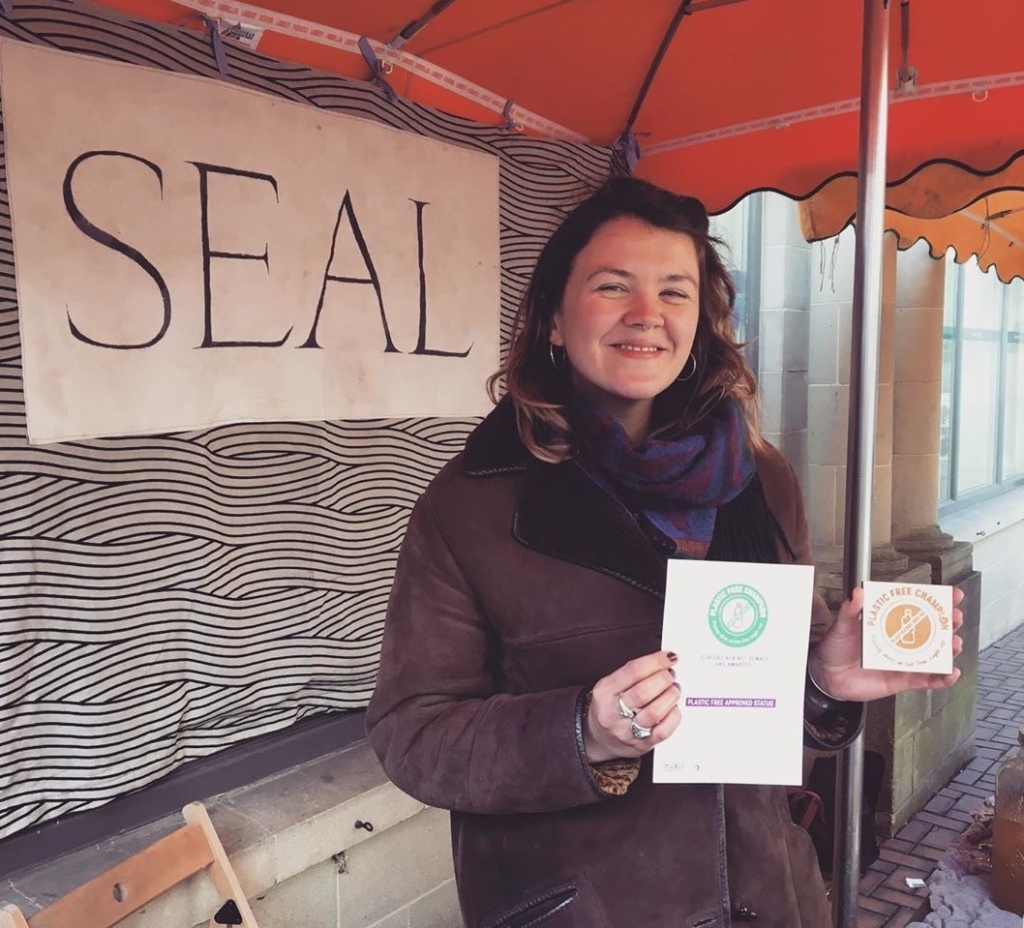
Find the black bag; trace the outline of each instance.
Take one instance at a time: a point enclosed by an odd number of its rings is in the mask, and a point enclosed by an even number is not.
[[[836,755],[815,759],[805,788],[795,788],[789,791],[790,812],[794,822],[807,830],[816,850],[820,868],[824,876],[831,877],[833,860],[833,844],[835,829],[835,805]],[[861,876],[879,856],[879,845],[874,818],[885,772],[885,759],[879,752],[865,751],[862,795],[860,857],[859,863]]]

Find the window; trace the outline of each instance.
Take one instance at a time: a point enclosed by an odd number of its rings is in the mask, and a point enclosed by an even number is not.
[[[1020,339],[1024,330],[1024,284],[1019,279],[1008,285],[1002,284],[993,271],[983,273],[974,259],[965,265],[947,262],[943,350],[940,439],[940,501],[947,505],[1024,483],[1024,354]]]

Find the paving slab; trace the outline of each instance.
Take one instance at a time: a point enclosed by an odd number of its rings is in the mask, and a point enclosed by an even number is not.
[[[972,821],[970,814],[987,797],[993,795],[995,771],[1017,743],[1017,733],[1024,725],[1024,698],[1020,683],[1024,676],[1024,629],[1022,625],[987,647],[979,656],[976,743],[975,757],[913,817],[896,836],[881,842],[880,857],[860,881],[858,928],[902,928],[921,919],[928,912],[927,890],[911,890],[904,884],[907,875],[927,879],[939,858]]]

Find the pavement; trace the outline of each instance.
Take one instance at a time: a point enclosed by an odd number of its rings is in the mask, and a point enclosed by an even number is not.
[[[882,842],[879,857],[860,881],[858,928],[904,928],[928,913],[927,890],[909,890],[905,881],[909,876],[927,880],[937,861],[972,822],[971,813],[985,798],[994,795],[994,777],[1002,761],[1017,750],[1018,732],[1024,723],[1024,626],[1020,626],[982,651],[979,658],[976,728],[976,749],[974,758],[911,819],[898,834]]]

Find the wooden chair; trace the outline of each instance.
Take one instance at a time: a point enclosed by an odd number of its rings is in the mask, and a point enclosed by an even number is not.
[[[239,925],[243,928],[259,928],[203,803],[193,801],[182,810],[187,824],[67,894],[27,919],[16,905],[8,905],[0,910],[0,928],[110,928],[178,883],[203,870],[208,870],[224,904],[210,920],[211,928],[220,925]]]

